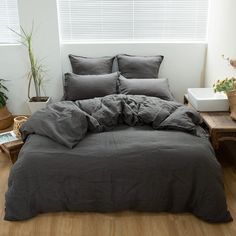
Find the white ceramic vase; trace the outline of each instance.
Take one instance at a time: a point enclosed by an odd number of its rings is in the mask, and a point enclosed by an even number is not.
[[[51,102],[51,98],[49,96],[46,101],[46,98],[45,101],[27,101],[27,104],[31,113],[32,114],[37,111],[48,106],[48,104],[52,103]]]

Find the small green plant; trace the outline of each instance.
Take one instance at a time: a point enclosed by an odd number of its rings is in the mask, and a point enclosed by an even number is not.
[[[8,98],[6,94],[6,93],[8,90],[3,84],[6,80],[0,78],[0,109],[4,107],[6,104],[6,102]]]
[[[28,85],[28,97],[31,101],[30,91],[31,85],[32,80],[33,80],[35,91],[36,96],[36,101],[40,101],[41,93],[42,82],[43,82],[45,74],[44,66],[37,60],[34,54],[33,47],[32,48],[33,35],[34,27],[32,23],[32,27],[30,32],[28,34],[22,26],[20,27],[21,31],[21,33],[19,33],[10,28],[10,30],[19,36],[21,40],[19,41],[27,48],[30,64],[30,71],[28,72],[28,76],[27,76],[29,80]]]
[[[221,80],[217,80],[217,81],[214,85],[213,83],[214,92],[223,92],[228,93],[228,92],[236,89],[236,78],[232,77],[233,78],[228,78]],[[233,60],[228,57],[226,57],[223,55],[222,54],[222,58],[228,62],[230,66],[233,66],[231,67],[236,68],[236,64],[235,66],[236,60]]]
[[[236,78],[232,77],[233,78],[227,78],[223,80],[218,80],[213,86],[215,92],[224,92],[226,93],[235,89],[236,89]]]

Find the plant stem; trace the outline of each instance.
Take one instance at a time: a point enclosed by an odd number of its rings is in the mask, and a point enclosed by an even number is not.
[[[29,76],[28,90],[28,98],[30,101],[31,96],[30,98],[30,91],[32,78],[33,77]]]
[[[40,93],[37,82],[37,72],[35,66],[35,60],[33,54],[33,52],[31,42],[31,38],[32,40],[31,35],[28,39],[28,50],[31,66],[32,75],[34,82],[36,97],[39,97],[40,95]]]

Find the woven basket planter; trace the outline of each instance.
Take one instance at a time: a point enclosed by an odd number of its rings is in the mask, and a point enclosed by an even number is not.
[[[231,113],[230,115],[233,120],[236,120],[236,90],[232,90],[232,91],[227,92],[227,94],[229,102],[230,109]]]
[[[12,115],[8,110],[6,106],[2,107],[4,108],[0,108],[0,130],[6,129],[7,128],[12,125],[13,121],[13,119]]]

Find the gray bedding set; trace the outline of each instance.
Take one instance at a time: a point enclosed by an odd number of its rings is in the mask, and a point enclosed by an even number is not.
[[[65,101],[54,104],[43,110],[37,112],[22,126],[21,130],[25,143],[20,153],[19,159],[12,168],[9,179],[9,186],[6,196],[5,220],[24,220],[44,212],[71,211],[83,211],[110,212],[128,210],[159,212],[189,212],[206,221],[213,222],[226,222],[232,220],[226,204],[220,166],[215,157],[211,146],[203,130],[199,127],[200,119],[196,112],[178,103],[157,98],[139,95],[110,95],[104,97],[78,101]]]

